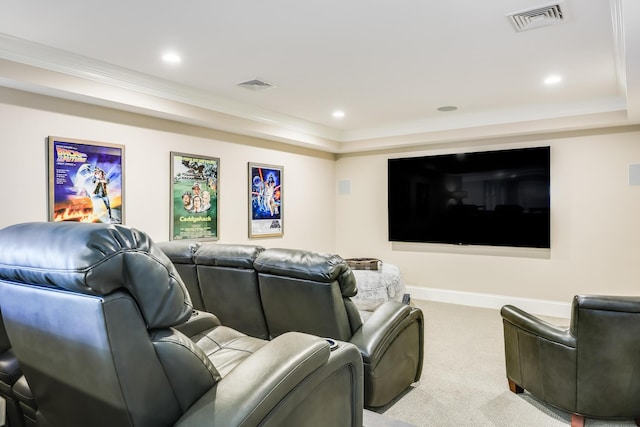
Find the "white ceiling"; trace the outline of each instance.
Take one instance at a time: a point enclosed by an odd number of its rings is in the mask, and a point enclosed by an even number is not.
[[[461,140],[640,123],[640,0],[559,0],[565,21],[517,33],[506,15],[551,4],[545,0],[462,0],[428,1],[356,0],[186,1],[149,0],[96,2],[81,0],[0,0],[0,85],[295,144],[338,153]],[[277,87],[253,92],[236,84],[256,78],[272,83]],[[182,56],[181,64],[164,64],[160,56],[171,49]],[[560,85],[545,86],[542,79],[553,73],[564,76]],[[330,113],[341,108],[347,116],[337,121]],[[455,112],[439,112],[438,106],[458,106]]]

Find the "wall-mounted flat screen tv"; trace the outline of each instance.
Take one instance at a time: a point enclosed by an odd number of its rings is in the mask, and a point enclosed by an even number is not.
[[[550,147],[536,147],[530,148],[464,153],[406,158],[388,159],[388,236],[390,241],[474,245],[550,248]]]

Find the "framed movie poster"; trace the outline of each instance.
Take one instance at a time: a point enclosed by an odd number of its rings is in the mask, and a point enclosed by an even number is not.
[[[207,157],[181,153],[171,152],[171,191],[170,210],[171,214],[170,235],[170,240],[195,239],[217,240],[219,235],[218,196],[218,183],[220,162],[219,158]]]
[[[253,163],[249,163],[249,237],[278,237],[283,235],[283,166],[278,166]]]
[[[124,145],[102,143],[50,136],[48,140],[49,174],[48,173],[49,201],[48,221],[66,221],[112,223],[124,223]]]

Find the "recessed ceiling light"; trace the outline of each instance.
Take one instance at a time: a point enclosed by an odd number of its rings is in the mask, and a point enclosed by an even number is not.
[[[179,63],[181,62],[181,58],[178,54],[174,53],[170,52],[172,53],[167,53],[162,56],[162,58],[165,62],[172,63]]]
[[[343,118],[345,115],[344,111],[338,110],[337,110],[332,113],[332,114],[334,118],[339,119]]]
[[[454,111],[458,109],[458,107],[454,106],[443,106],[441,107],[440,107],[436,110],[443,112],[447,112]]]
[[[550,75],[544,79],[544,83],[548,85],[556,84],[561,82],[562,81],[562,77],[559,75]]]

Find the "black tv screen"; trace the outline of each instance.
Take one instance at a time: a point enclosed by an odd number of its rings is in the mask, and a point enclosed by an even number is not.
[[[390,241],[411,242],[544,248],[550,248],[550,147],[545,147],[388,159],[388,232]]]

